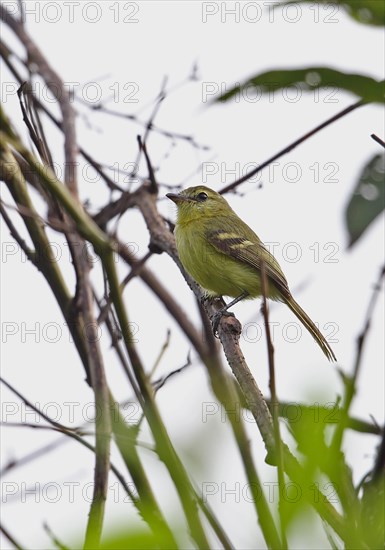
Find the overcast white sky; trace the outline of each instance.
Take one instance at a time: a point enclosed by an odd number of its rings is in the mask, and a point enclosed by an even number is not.
[[[25,1],[27,29],[64,81],[76,90],[79,142],[98,160],[119,169],[129,169],[137,154],[136,134],[143,133],[142,125],[86,109],[84,102],[102,102],[111,109],[147,120],[165,76],[169,93],[154,122],[164,130],[193,136],[207,151],[180,140],[171,141],[153,132],[147,143],[160,183],[189,185],[204,183],[218,190],[255,164],[262,162],[302,134],[357,100],[341,90],[321,90],[318,94],[279,92],[267,98],[244,98],[224,105],[207,106],[214,94],[266,69],[324,65],[383,79],[384,39],[383,30],[357,24],[334,6],[294,6],[272,10],[269,2],[45,2]],[[371,133],[384,137],[383,108],[367,105],[325,129],[239,189],[247,196],[228,196],[229,202],[266,243],[271,243],[297,300],[330,338],[342,371],[351,372],[355,351],[355,343],[383,257],[383,217],[379,218],[352,251],[346,251],[347,235],[344,225],[344,208],[364,164],[381,149],[370,137]],[[24,260],[2,223],[2,376],[33,402],[64,423],[78,424],[90,417],[92,394],[84,382],[83,368],[69,340],[68,330],[40,273]],[[210,407],[214,400],[204,370],[197,363],[159,392],[159,405],[173,439],[201,489],[211,487],[209,499],[237,548],[260,548],[262,543],[251,505],[242,493],[246,483],[227,423]],[[41,525],[45,520],[60,540],[71,545],[81,535],[86,524],[93,471],[93,455],[73,443],[67,441],[55,451],[8,474],[3,480],[3,522],[22,544],[31,549],[48,548],[51,544]],[[286,306],[276,304],[270,314],[276,324],[274,335],[279,398],[292,402],[334,402],[342,390],[336,366],[328,363],[308,333],[297,339],[298,324]],[[159,376],[183,365],[190,346],[165,311],[138,280],[131,283],[124,293],[131,321],[137,329],[138,347],[146,365],[151,368],[170,328],[172,340],[159,368]],[[384,396],[383,295],[382,291],[367,342],[353,414],[384,423]],[[266,350],[256,301],[237,305],[235,312],[245,327],[242,344],[246,358],[263,392],[268,393]],[[2,463],[19,458],[56,438],[53,434],[37,430],[3,428]],[[173,291],[193,320],[199,320],[192,294],[169,257],[154,256],[148,264]],[[376,438],[350,435],[345,445],[358,482],[372,465]],[[143,453],[160,500],[172,521],[178,522],[178,502],[161,467],[148,451]],[[142,256],[147,252],[148,234],[137,212],[128,212],[120,224],[119,235]],[[106,527],[107,531],[128,515],[138,521],[111,475]],[[107,378],[118,401],[132,396],[113,353],[108,350],[108,338],[104,338]],[[5,108],[24,136],[13,77],[2,64],[1,93]],[[106,199],[105,187],[81,166],[81,193],[95,211]],[[2,420],[40,422],[9,392],[2,389]],[[320,527],[309,515],[309,531],[291,535],[295,548],[317,548],[326,543]],[[263,449],[253,423],[247,423],[263,480],[275,480],[272,471],[262,463]],[[74,282],[61,235],[51,232],[50,237],[65,261],[68,280]],[[59,163],[62,159],[60,135],[47,123],[50,144]],[[22,55],[23,50],[10,31],[2,27],[2,39]],[[174,207],[165,199],[160,204],[161,212],[174,219]],[[35,93],[52,101],[46,89],[37,83]],[[27,496],[25,492],[37,483],[41,491]],[[2,187],[2,195],[7,204],[13,201]],[[188,80],[196,64],[196,81]],[[99,269],[95,268],[95,281],[101,281]],[[2,2],[15,10],[17,2]],[[134,405],[128,414],[139,417]],[[240,497],[225,492],[235,488]],[[2,548],[11,547],[1,537]],[[128,270],[121,264],[122,277]]]

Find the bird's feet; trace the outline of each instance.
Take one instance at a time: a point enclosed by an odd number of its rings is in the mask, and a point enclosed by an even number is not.
[[[222,316],[228,316],[235,317],[235,316],[232,312],[228,312],[226,308],[221,308],[223,309],[219,310],[214,314],[210,318],[212,325],[214,335],[217,339],[219,337],[217,332],[220,320],[221,320]]]

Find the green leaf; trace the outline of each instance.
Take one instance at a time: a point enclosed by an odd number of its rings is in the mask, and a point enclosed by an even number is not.
[[[246,89],[254,89],[260,93],[266,93],[275,92],[282,89],[294,86],[304,91],[312,91],[317,89],[326,87],[333,88],[339,88],[352,93],[361,98],[364,102],[373,103],[379,103],[383,104],[385,101],[385,81],[378,81],[371,77],[360,74],[354,74],[346,73],[327,67],[308,67],[290,70],[278,69],[258,74],[250,78],[243,83],[233,88],[221,96],[215,99],[215,102],[228,100],[235,95],[240,93]]]
[[[385,154],[378,154],[373,157],[363,170],[346,209],[345,216],[345,220],[349,235],[349,242],[348,247],[350,247],[358,240],[377,217],[384,209],[385,205],[385,185],[384,181],[385,163]]]
[[[151,550],[155,548],[165,548],[164,544],[160,541],[157,541],[152,534],[142,530],[133,528],[129,531],[118,533],[105,539],[101,545],[101,550],[128,550],[132,549]]]
[[[320,16],[326,18],[329,14],[332,19],[336,19],[336,13],[333,12],[333,9],[341,7],[349,16],[359,23],[377,26],[385,26],[385,2],[382,0],[333,0],[333,3],[329,0],[319,0],[316,2],[313,0],[291,0],[278,5],[306,3],[312,4],[313,11],[315,3],[324,4],[323,8],[329,11],[324,13],[320,12]]]
[[[379,26],[385,26],[385,3],[381,0],[362,0],[360,1],[356,0],[338,0],[338,2],[348,14],[358,22],[364,24]]]

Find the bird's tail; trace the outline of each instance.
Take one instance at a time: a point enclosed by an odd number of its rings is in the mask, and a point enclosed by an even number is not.
[[[307,329],[313,337],[320,347],[330,362],[331,361],[337,361],[333,351],[323,335],[314,323],[292,296],[291,296],[285,300],[287,304],[297,317]]]

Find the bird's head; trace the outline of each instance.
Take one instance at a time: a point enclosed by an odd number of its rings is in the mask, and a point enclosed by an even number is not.
[[[214,217],[225,213],[231,211],[231,209],[227,202],[220,194],[205,186],[198,186],[185,189],[178,194],[170,193],[165,195],[176,204],[178,209],[178,223],[185,223],[202,218]]]

